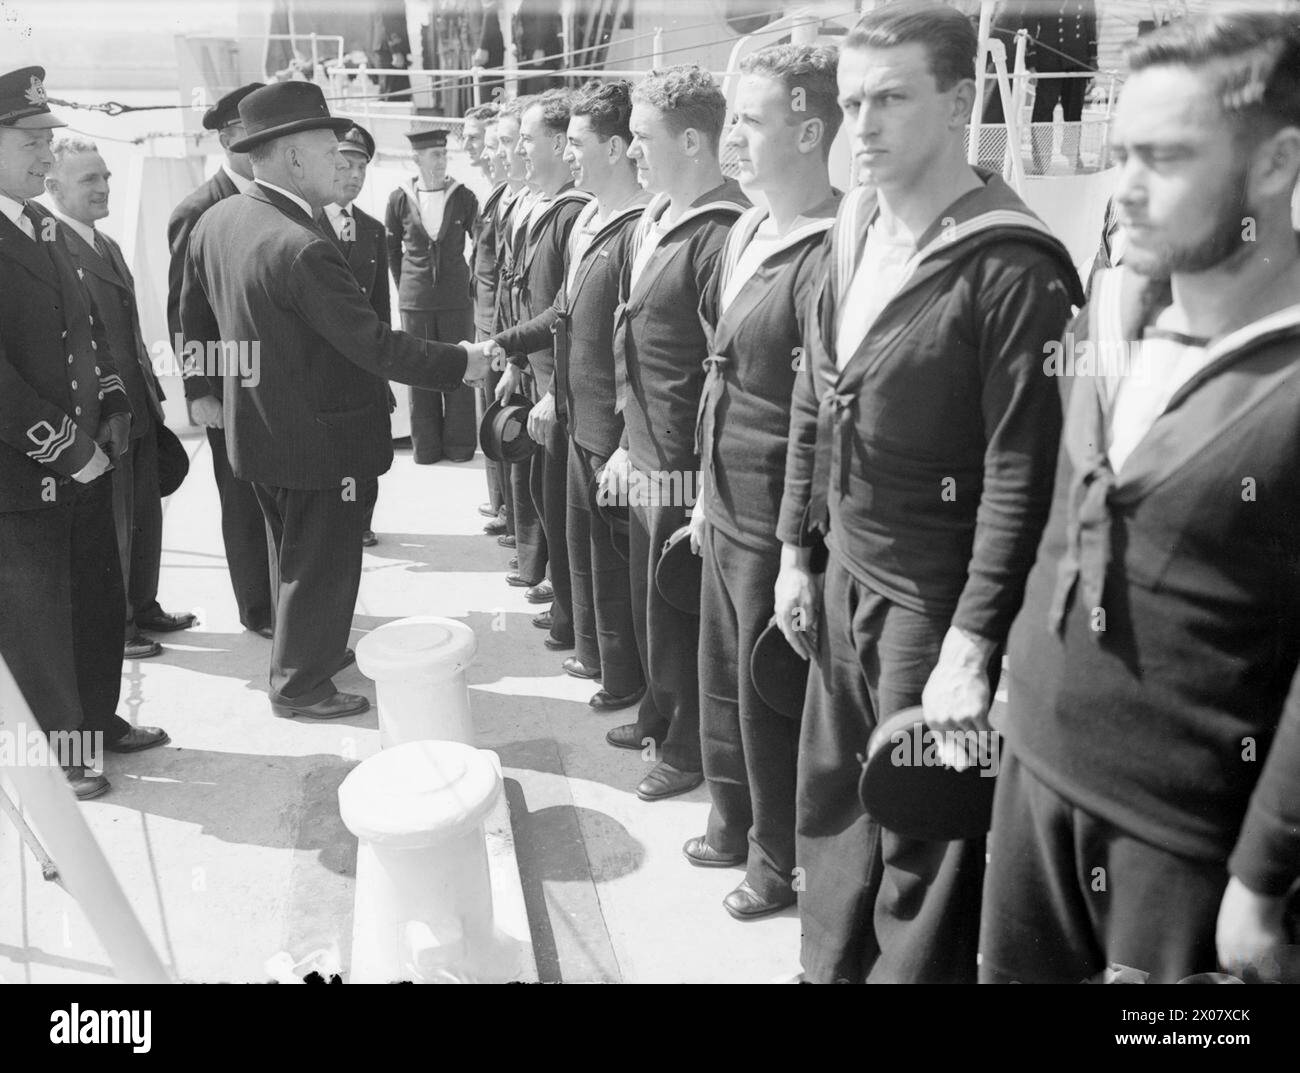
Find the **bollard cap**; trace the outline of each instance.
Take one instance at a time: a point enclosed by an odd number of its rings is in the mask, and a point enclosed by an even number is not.
[[[458,620],[432,616],[417,616],[402,619],[380,626],[363,637],[356,646],[357,665],[363,674],[375,681],[406,677],[445,677],[464,670],[473,660],[478,645],[473,629]]]
[[[460,835],[483,823],[498,799],[502,779],[492,752],[455,742],[424,740],[391,747],[365,759],[345,777],[338,790],[340,815],[347,828],[360,839],[393,848],[423,848]]]

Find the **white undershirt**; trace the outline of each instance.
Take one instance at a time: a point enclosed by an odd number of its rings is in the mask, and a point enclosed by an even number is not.
[[[566,281],[566,294],[571,295],[579,264],[589,249],[601,227],[597,224],[598,203],[593,199],[580,213],[571,230],[568,255],[569,259]]]
[[[1208,363],[1208,348],[1158,336],[1144,339],[1128,351],[1131,355],[1129,367],[1107,377],[1107,392],[1111,400],[1106,431],[1107,449],[1112,469],[1117,475],[1135,449],[1167,407],[1174,394]],[[1167,311],[1156,318],[1155,326],[1160,328]]]
[[[635,256],[630,275],[630,288],[635,288],[640,278],[654,253],[658,248],[663,238],[671,227],[663,222],[667,214],[666,208],[658,219],[651,225],[649,231],[645,233]]]
[[[423,226],[431,238],[436,238],[440,232],[444,217],[447,192],[447,187],[440,190],[427,190],[416,185],[416,191],[418,206]]]
[[[836,365],[842,370],[850,361],[882,311],[904,286],[916,267],[916,248],[911,236],[904,231],[885,233],[878,218],[869,228],[861,258],[843,303],[836,343]]]
[[[769,217],[761,222],[735,264],[719,302],[719,314],[731,304],[769,256],[776,251],[782,240],[782,236],[776,233],[774,221]]]

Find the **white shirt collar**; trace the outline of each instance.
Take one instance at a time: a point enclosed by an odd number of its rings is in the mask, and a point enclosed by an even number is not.
[[[331,203],[325,206],[325,211],[332,220],[337,220],[344,214],[344,207],[335,203]],[[348,205],[349,215],[354,212],[351,205]]]
[[[96,229],[92,225],[88,225],[66,215],[55,207],[51,207],[51,211],[58,220],[76,233],[91,247],[95,248]]]
[[[25,205],[25,201],[16,200],[0,192],[0,211],[13,223],[18,227],[18,219],[22,216]]]
[[[311,208],[309,203],[299,196],[274,184],[259,178],[256,182],[266,188],[274,191],[288,198],[301,207],[309,219],[316,220],[315,214]]]
[[[252,181],[239,174],[229,167],[228,162],[223,161],[221,165],[222,169],[235,186],[238,192],[243,193],[247,191],[252,185]]]

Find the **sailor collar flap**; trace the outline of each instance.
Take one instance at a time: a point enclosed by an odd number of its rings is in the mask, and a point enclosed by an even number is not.
[[[419,176],[410,180],[409,187],[398,188],[409,203],[409,214],[414,225],[429,238],[430,242],[435,242],[441,239],[442,233],[447,229],[452,217],[451,208],[453,195],[464,185],[457,180],[453,180],[444,189],[444,209],[438,236],[429,236],[419,206],[418,188]]]
[[[481,208],[480,213],[480,218],[487,218],[494,214],[503,197],[505,192],[508,188],[508,183],[502,182],[496,186],[485,200]]]
[[[526,260],[530,261],[539,243],[544,230],[549,222],[562,207],[573,202],[584,203],[592,200],[591,195],[570,185],[561,191],[547,202],[544,209],[526,224],[527,235]]]
[[[617,211],[601,226],[584,252],[577,270],[574,274],[572,288],[566,288],[565,305],[571,308],[573,298],[581,289],[590,272],[597,262],[602,251],[629,219],[640,215],[645,207],[645,203],[638,203]],[[597,210],[594,199],[579,215],[574,224],[575,230],[587,222]]]
[[[724,197],[718,197],[689,207],[660,237],[659,244],[652,257],[657,256],[666,246],[672,237],[689,223],[699,218],[713,214],[735,217],[743,215],[748,206]],[[656,223],[668,208],[670,203],[669,195],[659,193],[644,208],[642,219],[633,236],[628,261],[629,266],[634,262],[643,243],[647,241]],[[641,298],[656,274],[648,271],[642,272],[632,293]],[[627,306],[635,306],[633,295],[629,295]]]

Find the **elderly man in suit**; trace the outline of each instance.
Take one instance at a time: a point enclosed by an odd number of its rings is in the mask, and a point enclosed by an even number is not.
[[[129,449],[117,462],[113,476],[114,510],[126,592],[126,658],[147,658],[161,654],[162,645],[141,633],[141,628],[163,632],[185,629],[194,624],[194,614],[163,612],[157,601],[161,557],[162,521],[156,422],[163,422],[162,392],[152,369],[141,332],[133,279],[117,242],[96,229],[95,222],[109,215],[109,171],[94,143],[78,138],[63,138],[53,145],[54,167],[44,180],[57,217],[64,226],[64,239],[103,318],[105,329],[134,414]]]
[[[278,715],[326,719],[357,714],[369,708],[365,697],[336,691],[332,677],[354,658],[346,645],[361,574],[361,540],[366,487],[392,464],[386,378],[442,392],[483,378],[488,364],[479,356],[468,361],[463,348],[396,333],[377,316],[335,241],[316,223],[319,212],[334,199],[338,174],[345,166],[337,138],[352,122],[330,116],[322,91],[312,83],[284,82],[259,89],[239,102],[246,135],[231,147],[250,156],[256,183],[243,195],[227,199],[206,212],[190,236],[181,299],[181,325],[191,340],[222,340],[224,416],[231,467],[236,477],[252,482],[265,518],[272,557],[275,627],[270,675],[271,700]]]
[[[329,234],[335,237],[353,272],[376,313],[384,324],[391,325],[391,303],[387,271],[386,232],[383,224],[353,204],[363,188],[369,163],[375,153],[375,143],[368,131],[355,123],[339,140],[339,149],[348,165],[338,178],[334,201],[325,207]],[[371,525],[377,497],[377,484],[363,505],[364,523],[362,546],[369,547],[379,543]],[[390,389],[389,396],[390,414],[396,405]]]
[[[49,111],[40,66],[0,75],[0,593],[0,654],[44,732],[99,733],[104,748],[124,753],[163,744],[169,739],[160,728],[133,727],[116,715],[125,631],[125,598],[114,523],[111,468],[129,452],[131,405],[116,366],[105,326],[66,246],[65,229],[44,208],[26,200],[40,194],[52,163],[52,129],[65,125]],[[78,798],[95,797],[110,788],[107,779],[61,757]]]
[[[272,635],[273,604],[263,516],[251,485],[235,477],[229,466],[222,402],[222,377],[206,374],[202,365],[185,370],[185,392],[192,420],[206,429],[220,504],[223,542],[240,620],[245,628],[269,639]],[[236,89],[219,100],[203,117],[203,127],[217,132],[226,158],[213,177],[185,198],[172,213],[167,230],[170,253],[168,288],[168,328],[180,360],[182,334],[179,311],[183,268],[191,232],[203,214],[219,202],[250,188],[253,174],[246,155],[232,150],[230,145],[244,134],[238,111],[239,101],[264,84],[256,81]]]

